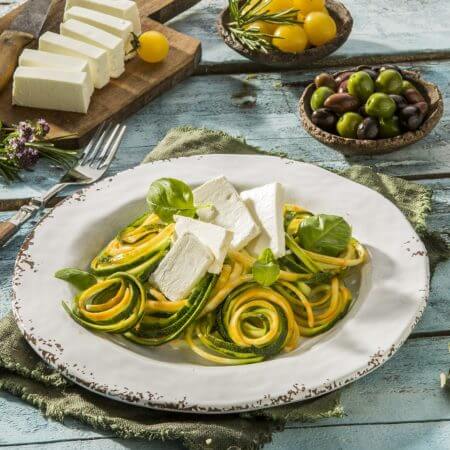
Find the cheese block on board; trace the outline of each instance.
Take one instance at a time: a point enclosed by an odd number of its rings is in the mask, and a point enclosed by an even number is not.
[[[60,54],[67,56],[73,56],[86,59],[89,64],[91,74],[95,88],[99,89],[103,87],[108,83],[110,78],[109,73],[107,53],[105,50],[77,40],[48,31],[39,38],[39,49],[53,53]]]
[[[133,26],[131,21],[122,19],[106,14],[85,8],[75,6],[67,10],[64,15],[64,21],[68,21],[70,19],[75,19],[101,29],[124,40],[124,59],[130,59],[134,55],[129,53],[132,49],[131,41],[132,39]]]
[[[138,8],[134,1],[126,0],[66,0],[65,10],[67,10],[76,6],[93,10],[131,21],[133,25],[133,32],[137,35],[141,35],[141,26]]]
[[[18,63],[19,66],[34,67],[44,67],[70,71],[86,72],[87,76],[91,95],[94,89],[88,61],[86,59],[69,56],[65,56],[44,51],[25,48],[19,58]]]
[[[186,233],[176,240],[151,276],[150,281],[157,286],[160,291],[169,299],[173,301],[186,298],[201,279],[206,274],[208,269],[214,260],[214,257],[210,250],[204,245],[192,234]]]
[[[258,257],[263,250],[270,248],[277,259],[285,255],[285,236],[283,218],[284,195],[281,183],[272,183],[241,192],[240,196],[244,200],[254,219],[261,229],[261,234],[254,239],[247,245],[247,249],[253,256]]]
[[[79,71],[71,71],[38,67],[29,67],[21,66],[16,69],[13,79],[13,85],[12,100],[14,105],[45,109],[50,109],[81,113],[86,113],[90,104],[91,91],[88,80],[88,76],[85,72]]]
[[[214,256],[214,261],[208,269],[208,272],[218,274],[221,272],[223,264],[232,240],[233,234],[232,232],[222,227],[209,223],[183,216],[177,215],[174,216],[175,224],[175,232],[177,239],[186,233],[190,233],[197,237],[200,241],[210,249]]]
[[[123,40],[116,36],[106,32],[100,29],[74,19],[69,19],[68,21],[60,24],[60,31],[61,35],[69,37],[103,49],[107,52],[109,72],[111,78],[118,78],[125,71],[124,60],[124,45]]]
[[[233,238],[230,246],[235,250],[239,250],[246,246],[253,239],[260,234],[260,230],[243,201],[234,187],[224,176],[210,180],[194,190],[193,191],[195,205],[212,205],[215,209],[215,215],[211,216],[210,208],[200,208],[196,211],[200,219],[206,221],[210,220],[213,223],[233,232]]]

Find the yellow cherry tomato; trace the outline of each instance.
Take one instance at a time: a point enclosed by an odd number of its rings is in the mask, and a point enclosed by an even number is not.
[[[272,13],[273,13],[293,8],[293,0],[271,0],[269,4],[268,5],[268,11]]]
[[[169,51],[169,43],[166,37],[161,33],[157,31],[148,31],[143,33],[139,37],[139,46],[137,52],[140,58],[145,61],[151,63],[156,63],[161,61],[165,59]]]
[[[261,33],[268,34],[272,34],[274,30],[274,28],[270,25],[274,25],[263,21],[256,21],[249,24],[245,27],[248,30],[253,30]]]
[[[293,0],[293,7],[303,12],[305,15],[313,11],[321,11],[325,6],[325,0]]]
[[[304,24],[304,29],[307,35],[308,39],[311,44],[315,46],[319,46],[323,45],[332,40],[336,36],[337,30],[335,22],[331,16],[322,12],[310,12],[306,17]]]
[[[306,34],[302,26],[293,24],[294,25],[281,25],[277,27],[274,33],[274,37],[272,40],[273,45],[283,52],[290,53],[296,53],[304,51],[308,44],[308,39]]]

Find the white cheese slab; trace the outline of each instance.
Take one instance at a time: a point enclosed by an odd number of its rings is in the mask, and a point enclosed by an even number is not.
[[[69,56],[84,58],[88,61],[92,79],[95,87],[100,89],[106,85],[110,80],[108,64],[107,52],[101,48],[90,45],[72,38],[48,31],[39,38],[39,50]]]
[[[60,33],[64,36],[72,38],[103,49],[107,52],[109,72],[111,78],[118,78],[125,71],[124,60],[124,43],[122,39],[112,34],[88,24],[74,19],[69,19],[68,21],[60,24]]]
[[[128,54],[132,49],[131,41],[132,39],[133,26],[131,21],[114,17],[114,16],[89,9],[76,6],[66,10],[64,17],[64,21],[68,21],[70,19],[75,19],[101,29],[118,37],[124,41],[124,56],[125,60],[132,58],[134,54]]]
[[[13,77],[13,86],[12,101],[14,105],[45,109],[49,109],[81,113],[86,113],[89,107],[91,92],[88,80],[88,75],[84,72],[68,71],[64,70],[39,67],[32,67],[18,66]]]
[[[66,0],[65,10],[67,10],[76,6],[93,10],[127,20],[131,21],[133,25],[133,32],[137,35],[141,35],[141,26],[138,8],[134,1],[126,0]]]
[[[90,87],[90,93],[92,94],[94,88],[88,62],[87,59],[76,57],[60,55],[44,51],[25,48],[19,58],[18,63],[19,66],[32,67],[44,67],[58,69],[67,71],[86,72],[88,79],[88,83]]]
[[[235,250],[239,250],[246,246],[253,239],[259,235],[260,231],[259,227],[253,218],[247,207],[232,184],[223,176],[211,180],[205,183],[193,191],[195,205],[203,205],[212,204],[215,209],[215,214],[211,220],[210,208],[206,208],[203,212],[201,207],[197,212],[200,219],[204,221],[212,220],[211,222],[233,232],[233,238],[230,246]]]
[[[214,256],[207,246],[201,243],[199,239],[190,233],[185,233],[180,238],[175,241],[170,249],[150,278],[150,282],[154,284],[168,299],[174,301],[186,298],[201,279],[207,272],[214,260]]]
[[[208,272],[215,274],[219,274],[221,272],[224,260],[226,256],[232,240],[233,232],[229,231],[222,227],[209,223],[183,216],[176,215],[174,216],[175,224],[175,234],[177,239],[186,233],[190,233],[197,237],[202,243],[208,247],[214,256],[214,261],[208,269]]]
[[[275,256],[279,258],[285,255],[285,237],[283,219],[284,193],[281,183],[272,183],[241,192],[241,196],[261,230],[261,234],[250,242],[247,246],[247,249],[253,256],[258,257],[263,250],[270,248]]]

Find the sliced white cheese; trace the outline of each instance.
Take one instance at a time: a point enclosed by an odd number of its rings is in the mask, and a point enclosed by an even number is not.
[[[87,59],[69,56],[58,55],[56,54],[44,51],[25,48],[19,58],[18,63],[19,66],[34,67],[43,67],[52,68],[69,71],[85,72],[88,77],[88,81],[90,88],[90,93],[92,94],[94,88]]]
[[[245,202],[253,217],[258,224],[262,233],[248,244],[247,249],[253,256],[258,257],[263,250],[270,248],[277,259],[285,255],[285,237],[283,219],[284,194],[282,185],[279,183],[272,183],[249,190],[241,192],[241,197]]]
[[[157,268],[150,277],[150,281],[169,299],[173,301],[182,299],[187,297],[196,285],[206,273],[214,260],[214,257],[208,247],[201,243],[199,239],[192,234],[186,233],[176,240],[165,257],[162,260]]]
[[[29,107],[82,113],[86,113],[89,106],[91,91],[88,81],[88,75],[84,72],[71,71],[38,67],[29,67],[19,66],[14,73],[13,84],[12,103],[16,105]]]
[[[133,25],[133,32],[137,35],[141,35],[141,26],[138,9],[136,4],[134,1],[126,0],[66,0],[66,4],[65,9],[67,10],[73,7],[77,6],[93,10],[131,21]]]
[[[208,269],[208,272],[218,274],[221,272],[224,260],[226,256],[232,240],[233,232],[229,231],[222,227],[209,223],[183,216],[176,215],[174,216],[175,224],[175,229],[176,239],[187,233],[190,233],[197,237],[200,241],[210,249],[214,256],[214,261]]]
[[[64,21],[68,21],[70,19],[75,19],[101,29],[118,37],[124,41],[124,58],[128,59],[134,56],[128,53],[132,50],[131,40],[132,38],[133,27],[132,23],[128,20],[118,18],[111,15],[85,8],[75,6],[67,10],[64,15]]]
[[[85,23],[74,19],[69,19],[68,21],[60,24],[60,33],[65,36],[72,38],[103,49],[107,52],[109,70],[111,78],[117,78],[125,71],[124,62],[124,44],[122,39],[110,33],[104,31],[91,25]]]
[[[235,250],[240,250],[259,234],[260,230],[243,201],[234,187],[224,176],[210,180],[193,191],[195,205],[205,205],[212,204],[215,208],[216,213],[212,218],[211,222],[233,232],[233,238],[230,246]],[[200,219],[206,221],[211,218],[210,208],[200,208],[196,211]]]
[[[105,86],[109,82],[109,78],[108,60],[106,51],[102,49],[71,38],[48,31],[39,38],[39,50],[47,51],[53,53],[69,56],[84,58],[88,61],[92,78],[95,88],[99,89]]]

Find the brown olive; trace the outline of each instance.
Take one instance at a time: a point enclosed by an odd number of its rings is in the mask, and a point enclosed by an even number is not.
[[[378,135],[379,131],[379,126],[377,120],[371,117],[366,117],[360,124],[357,129],[357,135],[358,139],[376,139]]]
[[[341,83],[340,84],[338,89],[338,93],[348,93],[348,80],[349,79],[345,80]]]
[[[394,101],[396,103],[397,109],[401,109],[407,106],[408,104],[407,100],[402,96],[400,95],[390,94],[392,95],[389,95]]]
[[[357,99],[351,95],[346,93],[337,93],[339,94],[334,94],[330,96],[325,100],[324,107],[329,109],[338,114],[343,114],[350,111],[355,111],[359,108],[359,103]]]
[[[356,72],[352,71],[346,71],[348,72],[343,72],[338,75],[335,79],[335,80],[338,86],[339,85],[344,81],[348,79],[354,73]]]
[[[324,86],[328,87],[334,91],[336,91],[337,85],[336,81],[334,80],[333,76],[327,73],[321,73],[315,77],[314,82],[317,88]]]
[[[425,100],[424,98],[417,90],[413,89],[408,89],[403,92],[403,95],[410,104],[413,104],[426,101]]]
[[[419,108],[420,112],[424,115],[426,115],[429,109],[428,103],[424,101],[425,102],[419,102],[414,105],[418,108]]]
[[[337,116],[330,110],[325,108],[321,108],[315,111],[314,111],[311,117],[312,122],[320,128],[326,130],[332,130],[335,128],[337,121]]]

